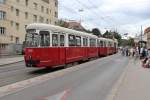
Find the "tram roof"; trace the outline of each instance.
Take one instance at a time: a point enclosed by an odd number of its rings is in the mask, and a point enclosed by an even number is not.
[[[58,26],[48,24],[36,23],[32,23],[34,24],[29,24],[26,29],[31,29],[44,30],[49,30],[59,32],[73,33],[74,33],[78,35],[87,36],[95,38],[99,38],[97,36],[93,35],[91,34],[93,33],[90,34],[83,32],[78,31],[66,28],[65,28]]]

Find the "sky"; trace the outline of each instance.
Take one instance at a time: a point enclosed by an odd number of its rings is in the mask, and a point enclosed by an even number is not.
[[[148,27],[150,26],[150,4],[150,0],[58,0],[59,2],[59,19],[63,19],[72,20],[81,21],[82,24],[86,29],[99,28],[103,34],[106,30],[118,31],[118,32],[122,35],[126,33],[130,34],[128,35],[134,37],[135,35],[139,35],[141,31],[141,25],[143,28],[143,30]]]

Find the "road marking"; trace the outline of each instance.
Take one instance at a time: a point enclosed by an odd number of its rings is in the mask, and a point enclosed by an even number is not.
[[[45,97],[41,99],[38,100],[66,100],[70,90],[68,90],[70,89],[66,90],[60,93],[56,94],[52,96]]]

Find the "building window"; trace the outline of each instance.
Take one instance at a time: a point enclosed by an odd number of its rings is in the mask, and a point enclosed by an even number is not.
[[[16,44],[19,44],[19,37],[16,37]]]
[[[16,9],[16,16],[19,16],[19,9]]]
[[[6,12],[2,11],[0,11],[0,20],[4,20],[6,17]]]
[[[13,35],[10,36],[11,40],[12,42],[13,40]]]
[[[44,12],[44,6],[41,6],[41,12]]]
[[[27,27],[27,25],[25,25],[25,30]]]
[[[11,6],[11,12],[13,12],[14,8],[15,7]]]
[[[5,35],[6,33],[6,28],[4,27],[0,27],[0,33],[1,35]]]
[[[21,2],[19,1],[21,0],[16,0],[17,3]]]
[[[39,22],[43,23],[44,22],[44,18],[42,17],[40,17]]]
[[[5,4],[6,2],[6,0],[0,0],[0,4]]]
[[[49,22],[49,20],[47,18],[46,21],[47,25]]]
[[[56,0],[55,1],[55,7],[59,6],[58,5],[58,1]]]
[[[46,13],[49,14],[49,9],[47,7]]]
[[[55,17],[57,18],[58,17],[58,13],[56,11],[55,13]]]
[[[0,48],[3,49],[4,49],[9,45],[7,44],[0,44]]]
[[[19,23],[16,23],[16,29],[19,30]]]
[[[43,1],[49,4],[49,0],[41,0]]]
[[[33,3],[34,5],[34,9],[37,10],[38,4],[37,3]]]
[[[37,22],[37,15],[33,15],[33,22]]]
[[[28,6],[28,4],[29,0],[25,0],[25,5]]]
[[[12,27],[14,23],[14,22],[12,20],[10,23]]]
[[[57,22],[55,20],[55,25],[57,25]]]
[[[28,19],[28,12],[25,12],[25,19]]]

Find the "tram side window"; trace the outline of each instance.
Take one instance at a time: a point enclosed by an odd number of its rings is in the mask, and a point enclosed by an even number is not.
[[[76,46],[81,46],[81,37],[80,36],[76,36]]]
[[[90,39],[90,47],[95,47],[96,45],[96,39]]]
[[[104,43],[103,47],[106,47],[106,42],[104,40],[103,44]]]
[[[98,47],[102,46],[100,44],[100,40],[97,41]]]
[[[65,44],[65,42],[64,35],[60,35],[60,46],[64,46]]]
[[[52,34],[52,46],[58,46],[58,35],[56,34]]]
[[[87,47],[88,45],[88,39],[87,38],[83,38],[83,46]]]
[[[103,47],[103,41],[100,41],[100,46]]]
[[[41,43],[40,41],[40,46],[50,46],[50,35],[48,31],[40,31],[40,39]]]
[[[116,48],[117,47],[115,42],[114,44],[114,48]]]
[[[111,47],[111,42],[109,42],[109,47]]]
[[[69,46],[76,46],[76,40],[74,35],[69,35]]]

